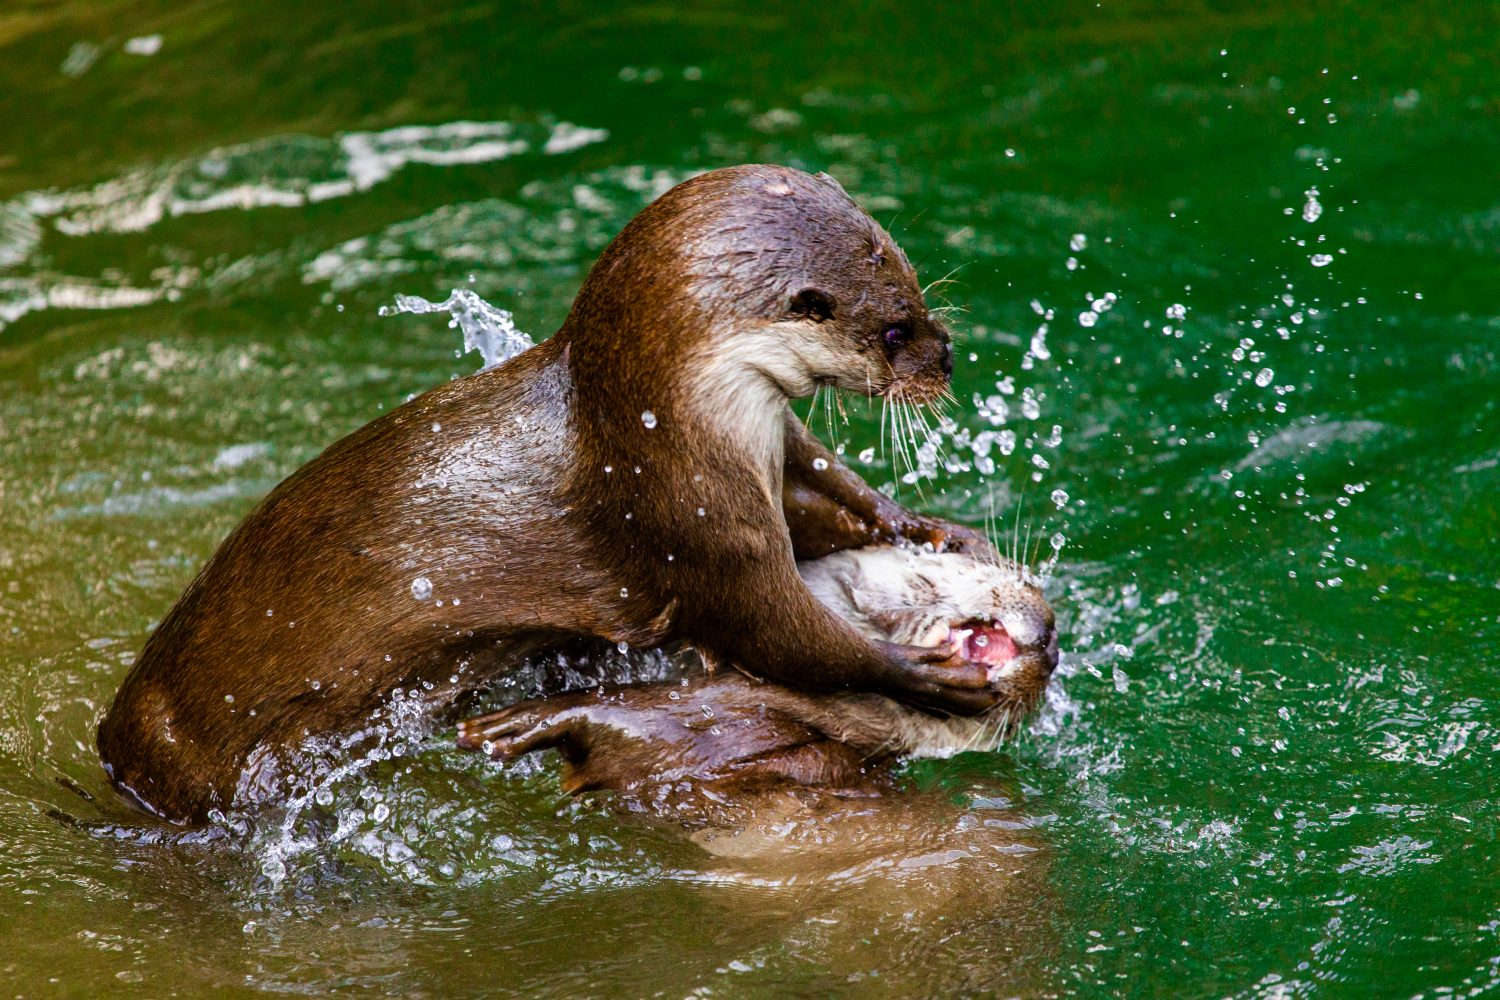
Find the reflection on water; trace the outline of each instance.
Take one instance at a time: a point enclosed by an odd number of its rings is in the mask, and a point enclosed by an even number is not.
[[[25,193],[0,206],[0,265],[12,267],[21,275],[0,281],[0,328],[40,309],[115,309],[177,299],[186,286],[221,283],[238,261],[208,271],[200,266],[163,267],[149,274],[156,287],[133,287],[108,280],[101,282],[25,267],[43,242],[43,223],[65,237],[142,232],[178,216],[264,208],[294,208],[361,193],[387,181],[408,165],[451,166],[490,163],[526,153],[557,156],[607,139],[608,131],[560,122],[554,124],[456,121],[433,126],[409,125],[373,132],[348,132],[329,138],[295,135],[278,136],[214,150],[200,156],[136,170],[82,189]],[[319,257],[308,268],[329,269],[331,263]],[[479,259],[475,264],[505,264],[504,260]]]
[[[887,12],[881,28],[814,7],[601,14],[458,7],[412,17],[373,4],[352,17],[333,8],[92,12],[87,4],[0,20],[0,119],[12,128],[0,158],[0,961],[14,994],[357,990],[391,995],[1013,993],[1476,995],[1500,985],[1493,881],[1499,784],[1493,651],[1500,636],[1500,417],[1493,105],[1479,41],[1495,34],[1489,6],[1343,12],[1285,7],[1171,13],[1143,6]],[[496,768],[402,712],[353,745],[308,755],[304,793],[284,812],[184,835],[123,812],[102,782],[91,732],[151,626],[256,498],[337,437],[438,382],[508,350],[557,327],[592,257],[650,198],[699,170],[751,160],[829,170],[900,239],[958,332],[957,408],[898,445],[878,408],[822,400],[811,421],[863,475],[934,511],[993,526],[1008,547],[1050,567],[1066,658],[1045,710],[1007,752],[909,764],[903,797],[707,839],[564,797],[547,761]],[[377,316],[399,293],[449,314]],[[537,675],[493,695],[519,698]]]

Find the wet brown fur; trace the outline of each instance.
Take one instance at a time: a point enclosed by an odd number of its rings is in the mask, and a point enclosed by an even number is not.
[[[248,762],[292,748],[308,737],[357,730],[401,687],[438,706],[499,678],[526,657],[584,635],[642,646],[681,640],[716,661],[799,686],[877,692],[942,710],[977,713],[992,704],[982,673],[933,662],[932,652],[870,642],[817,603],[798,577],[794,559],[895,538],[981,545],[968,530],[908,513],[871,489],[805,432],[784,404],[818,384],[928,399],[945,387],[952,357],[947,331],[927,312],[911,267],[885,233],[831,180],[777,167],[741,167],[707,173],[676,188],[643,211],[601,255],[557,335],[495,369],[445,384],[345,437],[283,482],[232,532],[151,636],[99,727],[100,756],[121,791],[169,819],[190,822],[260,795],[244,775]],[[881,335],[895,323],[908,337],[892,348]],[[430,599],[412,596],[416,577],[432,581]],[[773,411],[770,426],[746,417]]]
[[[890,763],[899,755],[989,749],[1009,735],[1040,702],[1059,657],[1054,615],[1036,583],[1008,561],[964,555],[908,553],[905,559],[876,565],[882,554],[903,550],[871,547],[800,563],[801,572],[818,598],[869,636],[922,644],[951,641],[952,630],[977,622],[1000,627],[1015,650],[991,683],[1003,695],[989,718],[938,720],[879,695],[798,690],[731,672],[641,684],[608,686],[529,700],[459,724],[457,745],[508,761],[544,749],[558,749],[564,761],[563,786],[567,792],[613,791],[624,808],[666,816],[690,826],[729,825],[777,811],[774,802],[801,791],[870,797],[891,787]]]
[[[695,823],[734,807],[753,814],[761,794],[796,787],[869,795],[890,785],[887,766],[895,751],[882,741],[846,742],[838,728],[818,725],[832,714],[842,721],[849,696],[799,691],[730,672],[696,679],[682,686],[675,682],[612,687],[539,698],[460,724],[458,743],[464,748],[484,751],[497,760],[511,760],[542,749],[558,749],[564,761],[563,788],[572,794],[605,789],[625,793],[627,803]]]

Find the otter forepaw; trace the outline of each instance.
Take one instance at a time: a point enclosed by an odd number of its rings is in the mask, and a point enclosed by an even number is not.
[[[879,496],[876,512],[876,535],[891,541],[902,541],[918,546],[930,545],[934,550],[974,555],[995,551],[983,533],[962,525],[911,511],[883,496]]]
[[[970,555],[993,551],[993,547],[984,534],[968,527],[937,518],[914,515],[909,515],[906,523],[901,526],[901,536],[907,540],[919,544],[931,544],[937,551],[954,552]]]
[[[916,707],[941,714],[967,716],[981,714],[993,708],[1000,696],[989,684],[988,671],[985,666],[965,659],[949,647],[917,647],[883,644],[894,662],[886,694]]]

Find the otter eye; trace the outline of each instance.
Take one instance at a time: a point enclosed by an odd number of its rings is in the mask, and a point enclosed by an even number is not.
[[[893,324],[885,329],[883,338],[886,345],[893,348],[903,345],[912,338],[912,330],[907,324]]]
[[[798,292],[791,298],[788,309],[791,315],[812,320],[820,323],[831,318],[835,310],[835,300],[824,291],[814,288],[807,288]]]

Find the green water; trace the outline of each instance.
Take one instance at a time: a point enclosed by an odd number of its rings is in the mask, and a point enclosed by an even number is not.
[[[522,9],[486,3],[410,15],[403,5],[81,3],[0,10],[0,970],[7,995],[480,994],[1442,996],[1500,991],[1500,692],[1494,660],[1500,641],[1500,17],[1494,4],[1403,5],[1104,2],[1009,8],[791,5]],[[376,317],[391,296],[473,288],[538,337],[557,327],[592,257],[650,196],[695,171],[749,160],[829,170],[892,231],[961,313],[954,466],[902,497],[971,521],[1017,517],[1042,559],[1066,537],[1050,582],[1066,650],[1054,699],[1016,748],[912,767],[912,802],[932,802],[956,831],[1018,828],[1031,853],[959,860],[966,892],[901,901],[945,880],[851,854],[795,881],[710,859],[674,831],[565,802],[547,766],[499,772],[432,735],[328,789],[333,826],[241,830],[181,840],[145,828],[111,801],[92,749],[94,725],[152,625],[227,531],[273,484],[339,436],[424,388],[478,366],[439,317]],[[832,433],[873,482],[895,478],[873,421],[860,410]],[[974,395],[1008,404],[1001,424],[979,414]],[[160,34],[159,52],[133,55],[126,40]]]

